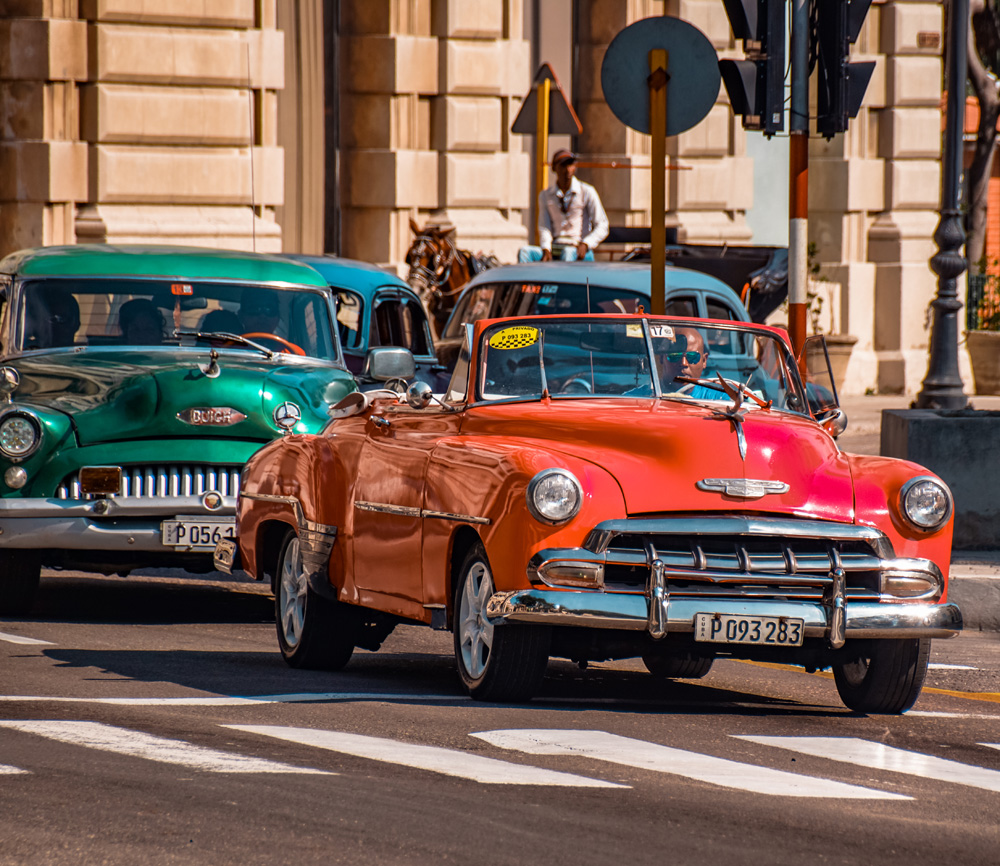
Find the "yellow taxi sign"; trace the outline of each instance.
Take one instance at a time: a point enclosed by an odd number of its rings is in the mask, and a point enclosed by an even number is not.
[[[525,348],[534,344],[538,341],[539,335],[538,329],[527,325],[514,325],[500,330],[491,336],[488,343],[490,348],[504,350]]]

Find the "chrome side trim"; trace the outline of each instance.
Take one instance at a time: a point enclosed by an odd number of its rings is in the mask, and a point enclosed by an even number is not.
[[[362,501],[355,501],[354,507],[359,510],[380,513],[384,513],[423,519],[438,519],[465,522],[481,525],[491,525],[491,518],[456,513],[435,511],[413,507]]]
[[[649,602],[644,594],[610,594],[594,591],[531,589],[495,594],[487,604],[486,616],[495,626],[510,623],[537,623],[635,631],[648,631],[650,620]],[[922,604],[871,602],[854,602],[845,606],[844,638],[954,637],[962,630],[962,615],[956,604]],[[820,603],[799,603],[786,601],[745,599],[691,599],[672,596],[665,611],[667,632],[692,633],[695,613],[732,615],[784,616],[804,619],[805,637],[824,638],[829,632],[827,609]]]

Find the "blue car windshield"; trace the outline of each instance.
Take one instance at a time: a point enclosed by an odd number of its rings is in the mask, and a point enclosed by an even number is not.
[[[16,349],[27,352],[60,348],[94,347],[211,346],[220,350],[256,351],[245,341],[249,340],[277,353],[336,362],[342,361],[336,334],[333,329],[328,294],[320,289],[204,281],[95,277],[25,280],[20,283],[13,307]],[[231,340],[207,335],[233,335],[244,340]],[[196,332],[206,335],[202,338],[186,335]]]
[[[675,320],[635,317],[588,319],[537,317],[517,322],[503,322],[486,329],[480,349],[477,401],[541,399],[545,392],[554,399],[621,397],[643,399],[654,397],[695,402],[733,401],[737,391],[747,409],[769,407],[808,415],[803,387],[794,363],[784,343],[773,334],[735,323],[711,327]]]

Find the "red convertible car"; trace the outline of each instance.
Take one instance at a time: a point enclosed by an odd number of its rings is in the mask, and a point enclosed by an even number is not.
[[[350,395],[331,409],[332,421],[319,435],[287,435],[252,456],[242,475],[236,542],[222,542],[216,552],[216,565],[270,579],[275,594],[278,641],[286,662],[295,667],[340,668],[357,647],[376,649],[398,622],[452,630],[459,676],[473,698],[499,701],[526,700],[539,690],[550,655],[581,661],[640,657],[653,675],[671,678],[704,677],[716,658],[756,659],[832,670],[841,701],[856,712],[900,713],[912,706],[922,688],[932,638],[954,636],[962,628],[961,612],[946,598],[953,512],[951,495],[943,482],[912,462],[842,453],[834,439],[846,421],[827,391],[802,381],[783,331],[750,324],[647,316],[640,313],[481,320],[469,329],[449,390],[437,396],[419,382],[401,394],[389,390]]]

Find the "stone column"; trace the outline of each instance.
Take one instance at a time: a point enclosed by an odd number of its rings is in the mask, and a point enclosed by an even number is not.
[[[27,247],[75,242],[74,219],[75,203],[87,199],[86,146],[79,139],[79,82],[87,76],[86,25],[73,19],[71,4],[40,0],[8,0],[0,5],[5,17],[0,18],[0,256]]]
[[[528,45],[521,36],[523,13],[520,2],[497,3],[492,0],[441,0],[432,4],[415,0],[353,0],[342,5],[344,58],[342,66],[343,226],[344,254],[381,263],[402,263],[411,239],[409,221],[455,225],[459,247],[494,253],[504,260],[512,260],[526,237],[519,212],[528,205],[529,157],[508,130],[530,81]]]
[[[268,251],[281,250],[281,234],[274,208],[283,202],[283,151],[277,144],[277,91],[283,87],[284,39],[276,28],[274,0],[232,0],[208,4],[156,4],[123,0],[80,0],[79,13],[87,22],[89,69],[81,100],[81,130],[88,147],[89,203],[80,212],[75,225],[79,241],[180,243]]]
[[[891,0],[872,9],[880,15],[881,49],[885,57],[885,107],[878,112],[879,155],[886,159],[884,210],[878,214],[868,233],[870,261],[875,264],[874,347],[877,358],[877,388],[882,393],[916,393],[927,370],[929,330],[928,305],[936,293],[936,279],[927,262],[937,250],[932,238],[939,218],[940,187],[941,99],[943,25],[941,4],[919,0]]]
[[[600,82],[601,67],[608,44],[624,27],[644,17],[667,14],[689,21],[704,32],[722,55],[742,56],[735,46],[724,8],[718,0],[634,0],[612,3],[595,0],[580,0],[579,62],[575,94],[576,108],[584,127],[577,146],[584,160],[624,162],[628,169],[599,169],[580,175],[593,183],[601,194],[612,225],[649,226],[650,216],[650,137],[627,128],[615,118],[605,102]],[[752,234],[745,222],[745,212],[753,202],[753,174],[751,160],[745,156],[745,135],[738,119],[732,115],[724,88],[720,86],[719,100],[704,121],[687,132],[668,139],[668,162],[677,169],[667,172],[667,223],[676,225],[681,242],[747,242]]]

